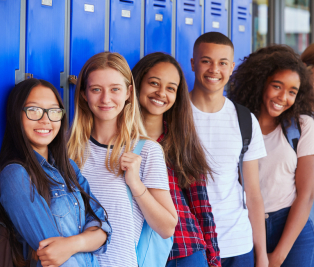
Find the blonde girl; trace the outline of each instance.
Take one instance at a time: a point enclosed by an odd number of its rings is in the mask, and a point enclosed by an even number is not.
[[[117,53],[103,52],[92,57],[84,65],[79,75],[75,95],[75,115],[68,144],[69,154],[82,170],[83,175],[88,179],[92,191],[107,211],[114,232],[110,245],[106,254],[98,258],[101,266],[138,266],[135,247],[139,239],[144,219],[162,238],[167,238],[173,235],[177,220],[177,215],[169,192],[168,177],[164,157],[160,145],[148,138],[141,119],[131,71],[125,59]],[[147,139],[139,157],[132,152],[140,138]],[[126,186],[128,184],[133,196],[133,212],[128,198]]]

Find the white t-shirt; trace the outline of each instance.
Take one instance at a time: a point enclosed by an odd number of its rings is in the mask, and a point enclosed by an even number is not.
[[[296,197],[295,172],[297,165],[297,158],[314,154],[314,121],[311,117],[304,115],[300,115],[301,133],[297,148],[297,155],[296,153],[288,142],[284,135],[280,125],[275,130],[268,134],[263,136],[267,153],[267,157],[259,160],[259,174],[261,190],[264,201],[265,211],[267,213],[276,211],[291,206]]]
[[[133,197],[133,216],[127,193],[125,180],[123,176],[118,176],[108,171],[105,165],[105,161],[107,150],[107,146],[100,144],[92,138],[89,140],[90,150],[90,155],[85,164],[82,170],[82,174],[86,177],[95,196],[108,213],[108,218],[112,227],[112,237],[107,252],[101,255],[97,256],[100,266],[113,267],[138,267],[134,241],[138,242],[142,228],[144,218],[142,213]],[[159,144],[147,139],[140,154],[142,161],[140,167],[140,178],[147,188],[154,188],[158,189],[169,190],[168,176],[162,149]],[[111,155],[112,149],[109,150]]]
[[[253,247],[253,241],[252,230],[248,215],[248,210],[243,208],[242,188],[238,181],[238,166],[239,158],[242,147],[242,141],[236,109],[233,103],[229,99],[225,98],[225,103],[221,110],[215,113],[206,113],[199,110],[192,104],[193,114],[196,128],[203,145],[207,151],[207,156],[210,166],[213,170],[214,181],[210,179],[207,186],[209,201],[212,206],[213,213],[216,225],[216,229],[218,236],[218,242],[221,258],[231,257],[245,254],[251,251]],[[266,156],[266,153],[260,128],[257,120],[252,113],[252,139],[248,150],[244,156],[244,161],[251,161]]]

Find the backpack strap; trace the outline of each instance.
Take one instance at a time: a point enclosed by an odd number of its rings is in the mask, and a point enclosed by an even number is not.
[[[298,142],[300,138],[301,134],[301,129],[299,121],[297,123],[293,118],[291,121],[291,126],[287,128],[286,127],[288,124],[288,122],[284,122],[281,124],[282,130],[288,142],[297,154],[297,148]]]
[[[244,196],[244,187],[245,189],[243,174],[243,161],[244,155],[247,151],[252,138],[252,120],[251,113],[249,109],[241,105],[234,102],[233,102],[237,112],[239,125],[242,139],[242,149],[239,158],[239,163],[238,165],[240,173],[242,188],[243,208],[245,209],[247,208],[245,203]]]
[[[145,139],[140,139],[138,143],[134,149],[133,152],[134,153],[138,155],[140,155],[141,152],[144,145],[146,141]],[[132,193],[128,185],[126,183],[127,192],[129,200],[131,205],[132,211],[133,213],[133,198]]]

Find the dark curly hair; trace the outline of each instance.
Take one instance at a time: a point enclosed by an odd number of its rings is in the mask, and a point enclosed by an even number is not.
[[[301,55],[301,60],[308,66],[314,66],[314,43],[313,43],[307,47]]]
[[[234,101],[250,109],[250,110],[258,119],[260,114],[263,98],[263,94],[267,79],[279,71],[290,70],[299,74],[301,83],[294,105],[277,117],[277,124],[285,125],[289,128],[292,119],[298,123],[301,114],[312,116],[314,104],[314,99],[313,86],[311,82],[311,76],[310,72],[302,62],[299,55],[294,52],[292,48],[284,45],[274,45],[262,48],[246,57],[244,59],[232,76],[230,90],[227,96]]]

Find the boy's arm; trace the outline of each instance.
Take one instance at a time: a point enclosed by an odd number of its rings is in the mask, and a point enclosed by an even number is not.
[[[253,240],[256,259],[256,267],[268,267],[268,261],[266,249],[266,242],[265,219],[264,206],[259,184],[258,165],[258,160],[254,160],[250,161],[243,161],[243,175],[245,187],[246,197],[246,202],[248,210],[250,222],[251,222],[253,233]]]

